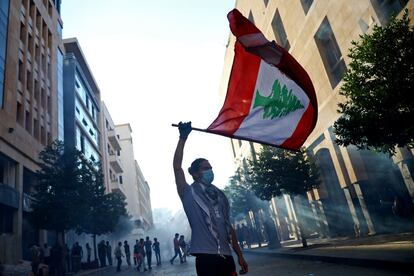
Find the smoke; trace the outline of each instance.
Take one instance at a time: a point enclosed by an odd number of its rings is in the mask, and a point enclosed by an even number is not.
[[[181,209],[174,213],[171,210],[164,208],[153,209],[153,213],[154,227],[147,234],[152,240],[156,236],[160,244],[161,254],[161,258],[163,261],[168,260],[174,255],[173,244],[173,240],[175,233],[179,233],[180,235],[184,235],[187,243],[191,240],[191,229],[189,225],[188,220],[183,210]]]

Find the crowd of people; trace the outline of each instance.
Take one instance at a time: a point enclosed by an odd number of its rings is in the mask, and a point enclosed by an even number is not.
[[[157,266],[161,265],[160,243],[156,237],[151,241],[148,235],[145,240],[143,238],[137,239],[132,247],[132,251],[127,239],[123,243],[119,241],[113,251],[110,241],[101,240],[97,245],[97,253],[98,259],[93,261],[91,257],[92,253],[92,248],[89,243],[85,243],[85,251],[79,243],[75,241],[70,250],[67,244],[60,246],[57,242],[52,248],[46,243],[41,246],[35,244],[30,247],[32,272],[34,276],[39,276],[46,275],[46,271],[48,271],[47,275],[54,276],[59,276],[64,275],[68,272],[78,273],[81,269],[112,266],[114,261],[116,261],[116,271],[121,271],[122,260],[124,257],[129,268],[132,266],[131,259],[131,250],[135,269],[139,271],[146,271],[152,269],[152,251],[154,251]],[[86,261],[82,262],[85,257]]]

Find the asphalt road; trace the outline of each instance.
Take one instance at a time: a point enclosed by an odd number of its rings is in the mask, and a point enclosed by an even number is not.
[[[249,272],[247,275],[254,276],[280,275],[297,276],[350,276],[375,276],[398,275],[410,275],[399,271],[397,269],[393,271],[389,270],[382,270],[370,268],[344,265],[315,261],[291,259],[287,258],[281,258],[270,256],[263,256],[246,254],[245,258],[249,265]],[[176,260],[174,266],[167,262],[159,267],[154,267],[151,271],[138,273],[135,269],[123,266],[120,273],[115,272],[115,267],[108,268],[88,275],[95,276],[105,276],[116,275],[123,276],[150,275],[159,276],[163,275],[180,276],[196,276],[194,260],[196,259],[190,256],[187,263],[181,264]]]

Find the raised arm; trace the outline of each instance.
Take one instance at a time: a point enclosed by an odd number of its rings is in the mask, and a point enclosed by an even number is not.
[[[188,185],[185,178],[184,172],[182,168],[183,153],[186,140],[188,136],[191,131],[191,122],[183,123],[180,122],[178,125],[180,135],[176,150],[174,155],[173,164],[175,178],[178,194],[181,196],[184,190]]]

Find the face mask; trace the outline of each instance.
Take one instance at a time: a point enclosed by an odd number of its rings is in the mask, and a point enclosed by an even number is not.
[[[210,169],[208,170],[206,170],[202,172],[201,181],[205,184],[211,184],[214,179],[214,174],[212,170]]]

